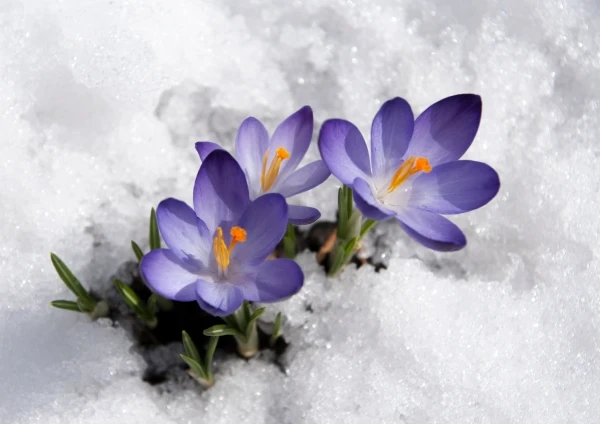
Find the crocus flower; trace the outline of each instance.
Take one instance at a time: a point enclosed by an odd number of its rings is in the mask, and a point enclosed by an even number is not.
[[[297,169],[308,149],[311,141],[313,129],[313,115],[310,106],[304,106],[286,119],[278,126],[270,139],[267,131],[260,121],[252,117],[247,118],[240,126],[236,138],[235,155],[245,174],[249,186],[250,198],[254,199],[266,193],[278,193],[287,198],[309,190],[324,182],[330,176],[330,171],[321,159]],[[320,212],[314,208],[297,205],[288,205],[289,222],[296,225],[312,223],[320,217]],[[198,142],[195,146],[202,161],[215,149],[221,149],[220,145],[210,142]]]
[[[459,160],[472,143],[480,122],[482,105],[480,96],[469,94],[447,97],[430,106],[415,121],[410,105],[403,99],[397,97],[384,103],[374,118],[371,129],[371,147],[370,152],[362,135],[352,123],[339,119],[328,120],[323,124],[319,137],[319,148],[322,156],[334,175],[343,183],[352,187],[354,200],[358,208],[365,217],[375,220],[382,220],[394,217],[399,221],[404,230],[418,242],[431,249],[443,251],[459,250],[466,245],[466,238],[459,228],[441,214],[457,214],[473,210],[486,204],[497,194],[500,184],[498,174],[489,166],[483,163],[467,160]]]
[[[193,195],[193,209],[184,202],[170,198],[161,202],[156,210],[157,222],[161,234],[168,248],[153,250],[143,257],[140,267],[143,278],[152,290],[168,299],[179,301],[197,301],[201,308],[214,316],[226,316],[237,310],[245,300],[257,302],[272,302],[281,300],[295,294],[302,287],[304,277],[300,268],[293,260],[285,259],[265,260],[282,238],[287,227],[287,207],[285,199],[279,194],[267,194],[250,202],[246,179],[239,165],[229,153],[219,150],[210,154],[201,165],[195,183]]]

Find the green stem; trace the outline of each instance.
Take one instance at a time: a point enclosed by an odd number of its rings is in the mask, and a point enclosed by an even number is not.
[[[259,345],[258,334],[256,326],[256,322],[250,323],[251,327],[248,337],[240,338],[242,337],[235,337],[237,344],[237,349],[239,354],[243,357],[247,359],[251,358],[257,354],[259,349]]]

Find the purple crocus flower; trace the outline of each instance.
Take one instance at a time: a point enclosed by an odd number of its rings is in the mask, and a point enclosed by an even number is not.
[[[212,153],[202,163],[195,182],[193,197],[193,209],[184,202],[170,198],[161,202],[157,209],[157,224],[168,249],[153,250],[143,257],[140,267],[143,278],[152,290],[168,299],[179,301],[197,301],[202,309],[215,316],[226,316],[237,310],[245,300],[257,302],[275,302],[288,297],[299,291],[303,284],[304,276],[298,264],[288,259],[265,260],[283,237],[287,224],[287,203],[280,194],[266,194],[250,202],[246,179],[240,166],[229,153],[220,150]]]
[[[446,98],[430,106],[415,121],[410,105],[403,99],[397,97],[384,103],[374,118],[371,129],[371,146],[370,153],[362,135],[352,123],[339,119],[328,120],[323,124],[319,137],[319,148],[322,156],[331,171],[340,181],[353,189],[355,203],[365,217],[375,220],[383,220],[392,217],[397,218],[404,230],[418,242],[431,249],[443,251],[459,250],[466,245],[466,238],[459,228],[440,214],[457,214],[473,210],[486,204],[497,194],[500,184],[498,174],[489,166],[483,163],[467,160],[459,160],[472,143],[480,123],[482,104],[479,95],[463,94]]]
[[[252,117],[247,118],[240,126],[236,137],[235,155],[245,174],[248,184],[251,199],[255,199],[266,193],[278,193],[287,198],[314,188],[326,180],[331,172],[322,160],[315,161],[297,170],[297,168],[307,152],[311,141],[313,129],[313,114],[310,106],[304,106],[286,119],[277,127],[270,140],[268,132],[260,121]],[[314,208],[296,205],[288,205],[289,222],[298,225],[312,223],[320,217],[320,212]],[[210,142],[196,142],[196,148],[202,161],[215,149],[221,149],[220,145]]]

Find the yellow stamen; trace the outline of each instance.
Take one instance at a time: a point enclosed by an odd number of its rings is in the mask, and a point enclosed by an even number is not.
[[[243,228],[235,226],[231,229],[230,233],[232,237],[229,247],[224,242],[222,227],[218,227],[213,242],[213,248],[216,261],[218,266],[221,271],[225,271],[230,263],[230,255],[235,245],[239,242],[245,242],[247,234]]]
[[[263,192],[268,191],[274,183],[279,173],[280,168],[282,161],[289,158],[290,154],[285,148],[279,147],[276,151],[275,156],[272,161],[267,172],[267,163],[269,155],[269,150],[266,151],[263,157],[263,160],[261,176],[261,184]]]
[[[432,169],[427,159],[423,157],[417,157],[411,156],[403,162],[394,175],[391,180],[390,184],[388,188],[388,192],[390,193],[397,189],[401,184],[405,182],[407,178],[416,173],[421,172],[429,173]]]

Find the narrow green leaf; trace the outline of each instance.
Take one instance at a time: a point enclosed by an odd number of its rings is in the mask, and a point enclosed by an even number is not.
[[[274,326],[269,342],[269,346],[272,347],[274,346],[277,340],[281,335],[281,326],[282,314],[283,313],[279,312],[276,317],[274,324]]]
[[[144,256],[143,252],[139,246],[136,242],[132,240],[131,242],[131,246],[134,253],[138,262],[141,261],[142,257]]]
[[[346,243],[343,249],[344,249],[344,254],[345,258],[346,258],[352,255],[355,247],[357,243],[357,239],[358,238],[354,237]]]
[[[65,300],[57,300],[50,302],[51,306],[55,307],[60,309],[73,311],[78,312],[82,312],[79,307],[77,303],[77,302]]]
[[[228,316],[222,317],[222,318],[226,323],[228,326],[236,330],[241,331],[241,329],[238,324],[238,322],[235,316],[237,314],[235,313]]]
[[[246,336],[239,331],[233,328],[226,324],[220,324],[211,327],[203,331],[203,334],[207,336],[224,336],[229,335],[244,338]]]
[[[206,351],[205,358],[204,367],[208,380],[212,380],[213,376],[212,369],[212,363],[213,357],[220,337],[211,337],[207,346]]]
[[[156,294],[152,294],[148,299],[147,303],[146,308],[150,314],[150,315],[155,316],[158,311],[158,307],[157,300],[158,302],[157,296]]]
[[[361,239],[372,229],[376,226],[377,222],[377,221],[371,219],[367,219],[362,225],[360,233],[360,237]]]
[[[249,339],[253,330],[253,329],[256,325],[256,320],[265,312],[266,308],[266,306],[255,311],[248,320],[245,333],[246,339]]]
[[[246,328],[249,324],[252,314],[252,309],[249,302],[248,301],[244,301],[242,306],[243,314],[243,320],[244,322],[242,326],[241,324],[241,327]]]
[[[182,354],[180,354],[180,356],[187,364],[192,370],[195,373],[200,377],[207,380],[209,379],[202,365],[196,361],[194,359]]]
[[[184,347],[185,352],[187,356],[193,359],[200,364],[201,360],[201,359],[198,351],[193,341],[186,331],[182,331],[182,339]]]
[[[160,249],[161,243],[159,231],[157,224],[156,215],[155,209],[153,207],[151,210],[150,220],[149,233],[149,238],[150,250]]]
[[[292,224],[288,223],[286,231],[283,240],[284,253],[286,257],[290,259],[294,259],[296,255],[296,241],[295,228]]]
[[[57,273],[61,279],[69,289],[73,292],[75,296],[85,298],[89,298],[89,294],[70,270],[58,256],[51,252],[51,260],[54,267]]]
[[[119,293],[127,305],[132,308],[138,317],[144,320],[150,321],[154,318],[152,314],[151,315],[146,306],[133,290],[133,289],[119,280],[115,278],[114,283]]]
[[[95,302],[90,302],[90,300],[86,298],[79,297],[76,299],[76,303],[81,311],[84,312],[89,313],[93,311],[95,307]]]
[[[346,212],[348,217],[350,217],[353,211],[353,195],[352,190],[349,186],[344,186],[344,187],[346,194],[345,193],[346,201]]]

